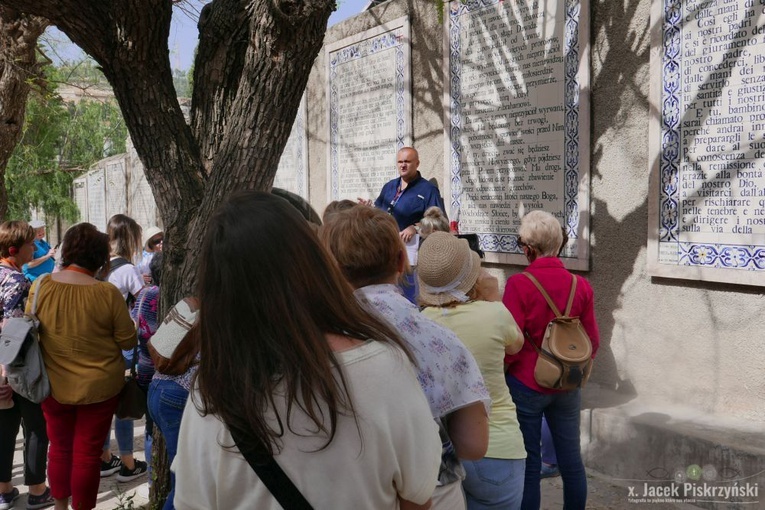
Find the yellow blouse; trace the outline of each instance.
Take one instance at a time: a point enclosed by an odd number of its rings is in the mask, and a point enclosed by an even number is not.
[[[58,282],[48,277],[42,281],[42,288],[37,304],[37,316],[40,321],[40,338],[44,361],[50,381],[52,398],[63,404],[78,405],[102,402],[117,395],[124,385],[125,364],[121,350],[133,348],[136,344],[136,331],[121,293],[115,286],[107,282],[101,282],[91,285],[81,285]],[[28,313],[38,290],[38,280],[31,289],[27,303]]]

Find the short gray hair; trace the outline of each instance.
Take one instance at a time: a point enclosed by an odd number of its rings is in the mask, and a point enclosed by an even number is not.
[[[525,215],[522,219],[519,231],[519,238],[522,242],[536,250],[539,256],[544,257],[553,257],[557,256],[563,241],[561,225],[557,219],[551,214],[541,210],[534,210]]]

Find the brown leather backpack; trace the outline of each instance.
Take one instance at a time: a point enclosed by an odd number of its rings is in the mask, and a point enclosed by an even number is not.
[[[576,275],[572,275],[573,280],[565,312],[562,314],[537,279],[528,272],[524,272],[541,293],[556,316],[547,326],[540,349],[525,332],[525,336],[538,353],[538,357],[534,373],[536,382],[543,388],[565,390],[571,390],[582,387],[586,384],[592,369],[592,343],[578,317],[570,316],[577,283]]]

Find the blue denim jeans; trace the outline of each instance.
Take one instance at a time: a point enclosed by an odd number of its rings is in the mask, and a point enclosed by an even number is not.
[[[478,461],[461,461],[466,471],[466,477],[462,484],[466,497],[468,510],[483,510],[487,509],[508,510],[517,510],[521,507],[524,485],[525,459],[499,459],[486,457]]]
[[[527,453],[525,479],[522,510],[536,510],[540,508],[541,431],[543,413],[548,423],[564,487],[564,509],[569,510],[585,509],[587,494],[587,486],[586,475],[580,452],[580,417],[581,389],[551,394],[544,394],[530,389],[508,373],[506,380],[517,409],[517,415]]]
[[[134,421],[131,419],[121,419],[114,417],[114,430],[118,445],[120,455],[132,455],[134,448],[133,444],[134,440]],[[104,450],[110,449],[111,437],[111,428],[104,443]]]
[[[134,436],[134,423],[132,419],[121,419],[114,417],[114,428],[119,450],[121,455],[132,455],[134,448],[133,444]],[[123,357],[126,369],[130,369],[132,365],[133,349],[128,350],[123,350]],[[104,442],[104,451],[110,450],[111,436],[111,427]]]
[[[159,429],[165,440],[168,459],[171,464],[177,453],[178,440],[181,420],[188,396],[188,391],[173,381],[154,379],[150,384],[148,396],[148,409],[156,427]],[[173,502],[175,487],[175,475],[171,470],[171,488],[164,506],[162,510],[174,510]]]
[[[542,422],[541,451],[541,457],[543,462],[549,465],[557,465],[557,458],[552,440],[552,436],[545,417],[543,416]]]

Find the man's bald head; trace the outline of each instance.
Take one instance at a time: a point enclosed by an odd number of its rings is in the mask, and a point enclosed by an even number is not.
[[[417,151],[411,147],[402,147],[397,153],[397,168],[402,179],[408,183],[412,181],[416,178],[419,165],[419,156]]]

